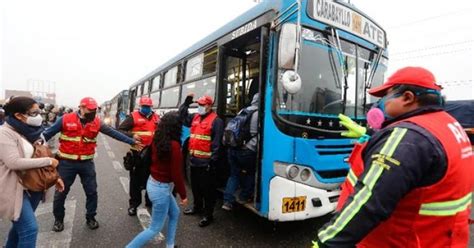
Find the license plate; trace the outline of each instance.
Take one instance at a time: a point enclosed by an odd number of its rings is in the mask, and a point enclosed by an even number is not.
[[[282,212],[285,213],[300,212],[305,210],[306,200],[306,196],[301,196],[297,197],[287,197],[283,198],[282,207]]]

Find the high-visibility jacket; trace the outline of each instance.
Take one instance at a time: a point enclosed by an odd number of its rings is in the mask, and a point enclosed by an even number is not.
[[[62,128],[59,140],[59,148],[58,155],[60,158],[72,160],[89,160],[94,158],[97,136],[100,130],[100,119],[97,117],[92,121],[83,126],[77,113],[64,114],[62,121]]]
[[[428,130],[441,144],[444,149],[447,160],[447,170],[443,178],[438,182],[429,186],[417,188],[409,192],[397,205],[390,218],[381,223],[364,238],[357,246],[365,248],[376,247],[467,247],[469,236],[469,230],[468,221],[471,204],[474,177],[472,171],[473,162],[472,150],[468,137],[458,122],[444,111],[420,115],[403,120],[403,122],[411,122]]]
[[[156,129],[159,118],[154,112],[151,117],[152,118],[147,118],[142,115],[137,111],[133,111],[135,112],[132,112],[133,124],[132,132],[133,134],[137,134],[141,139],[141,143],[146,146],[148,146],[152,143],[153,139],[154,133]]]
[[[212,112],[203,118],[200,114],[195,114],[192,121],[190,130],[189,151],[191,155],[197,158],[202,158],[207,159],[211,158],[212,152],[211,146],[212,142],[211,138],[212,126],[214,121],[217,117],[217,114],[214,112]]]

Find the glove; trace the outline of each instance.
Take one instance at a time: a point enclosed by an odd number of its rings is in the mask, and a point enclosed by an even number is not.
[[[190,105],[194,102],[193,99],[194,95],[188,95],[185,99],[184,104],[186,105],[184,106],[188,106]]]
[[[341,132],[341,136],[352,138],[359,138],[365,135],[367,131],[367,129],[366,128],[359,125],[353,121],[347,116],[342,114],[337,115],[339,116],[340,122],[344,127],[348,129],[348,131]]]
[[[320,247],[318,243],[318,241],[312,241],[313,246],[311,247],[314,248],[320,248]]]

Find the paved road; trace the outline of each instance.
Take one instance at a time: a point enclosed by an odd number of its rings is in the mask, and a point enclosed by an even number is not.
[[[36,213],[40,228],[38,247],[123,247],[148,224],[149,216],[148,209],[142,208],[139,212],[139,217],[129,217],[126,213],[128,205],[128,173],[122,168],[122,157],[127,150],[127,146],[103,136],[99,137],[98,155],[95,160],[98,180],[99,201],[98,214],[97,218],[100,223],[100,228],[96,230],[89,230],[85,224],[85,197],[78,177],[67,199],[66,207],[65,230],[61,233],[50,232],[53,221],[51,210],[51,199],[40,205]],[[200,218],[193,216],[181,216],[178,228],[176,243],[181,247],[309,247],[317,229],[328,220],[329,216],[314,220],[286,223],[273,223],[257,216],[245,208],[238,208],[229,213],[218,208],[215,214],[215,223],[205,228],[200,228],[196,225]],[[7,221],[0,221],[0,242],[4,240],[10,225]],[[164,242],[157,238],[146,247],[165,247]],[[474,230],[471,226],[471,238]]]

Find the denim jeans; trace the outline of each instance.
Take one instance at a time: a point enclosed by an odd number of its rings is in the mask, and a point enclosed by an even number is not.
[[[27,248],[32,248],[36,247],[36,244],[38,232],[38,226],[35,215],[34,213],[41,200],[43,197],[43,192],[30,192],[24,191],[23,196],[23,202],[21,211],[19,219],[16,221],[12,221],[12,226],[9,232],[5,248],[14,248],[18,247]]]
[[[86,195],[86,218],[95,217],[97,208],[98,201],[97,186],[95,166],[92,160],[82,161],[60,160],[58,168],[58,172],[64,182],[65,188],[63,192],[56,191],[54,196],[53,213],[56,220],[63,220],[65,215],[65,201],[71,187],[74,182],[77,175],[79,175],[84,190]]]
[[[135,237],[126,247],[129,248],[142,247],[150,240],[154,238],[162,229],[166,219],[168,216],[168,227],[166,237],[166,245],[172,247],[174,246],[175,238],[179,216],[179,209],[176,201],[171,192],[172,188],[170,183],[162,183],[155,180],[150,176],[147,183],[147,191],[152,204],[152,218],[150,226]]]
[[[252,197],[253,192],[255,183],[255,174],[256,156],[256,152],[248,149],[228,149],[228,161],[230,165],[230,176],[229,176],[224,194],[224,202],[233,204],[235,201],[234,195],[240,184],[242,189],[239,197],[243,200],[247,200]]]

